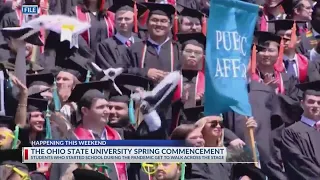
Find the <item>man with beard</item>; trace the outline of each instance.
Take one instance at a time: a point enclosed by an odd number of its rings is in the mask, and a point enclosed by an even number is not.
[[[283,145],[281,151],[281,153],[284,165],[285,171],[289,179],[319,179],[320,175],[320,157],[318,152],[320,151],[320,144],[318,143],[320,136],[320,95],[320,81],[316,81],[297,85],[304,93],[301,105],[304,111],[300,121],[286,128],[285,129],[282,135],[282,141]]]

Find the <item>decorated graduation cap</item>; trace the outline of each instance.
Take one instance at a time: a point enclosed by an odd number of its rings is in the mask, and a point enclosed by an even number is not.
[[[290,42],[291,40],[289,47],[293,48],[295,46],[297,39],[298,34],[299,36],[299,29],[298,24],[304,24],[307,22],[303,21],[297,21],[289,19],[284,19],[282,20],[276,20],[268,21],[268,23],[272,23],[274,24],[276,33],[277,33],[282,30],[292,30],[291,36],[290,38]]]
[[[74,179],[77,180],[86,180],[90,179],[99,180],[112,180],[103,174],[99,172],[91,170],[83,169],[77,169],[73,171]]]
[[[183,5],[179,5],[177,8],[179,12],[180,15],[186,17],[190,17],[199,19],[201,23],[202,27],[202,32],[205,36],[206,34],[207,23],[207,19],[206,15],[201,12],[197,10],[182,6]]]
[[[122,10],[125,11],[130,11],[134,13],[134,32],[137,33],[138,31],[138,18],[146,12],[147,10],[146,6],[143,5],[138,3],[134,0],[123,0],[121,1],[115,1],[115,2],[108,10],[115,13]]]
[[[131,100],[131,94],[136,91],[134,90],[137,88],[142,88],[145,90],[149,90],[151,86],[151,82],[147,79],[139,76],[128,74],[122,74],[118,76],[117,76],[115,80],[115,83],[122,86],[122,89],[119,90],[121,90],[123,94],[122,95],[118,94],[117,96],[111,96],[109,100],[111,101],[120,100],[120,99],[125,100],[127,99],[127,101],[129,104],[129,115],[130,123],[135,125],[136,121],[134,109],[134,102],[132,98]]]
[[[78,84],[77,84],[73,90],[68,100],[72,102],[76,102],[78,104],[79,108],[84,107],[90,107],[91,104],[93,99],[107,99],[109,96],[111,91],[114,91],[113,85],[113,81],[94,81],[86,83]]]
[[[174,40],[177,40],[176,34],[178,33],[178,27],[179,23],[178,22],[178,18],[177,14],[178,14],[174,6],[170,4],[166,3],[167,4],[159,3],[153,3],[149,2],[147,3],[143,3],[149,10],[149,17],[153,15],[154,14],[166,16],[170,19],[171,22],[173,19],[173,30]]]
[[[23,27],[8,27],[1,29],[1,31],[4,37],[10,37],[16,39],[22,40],[28,43],[35,45],[42,46],[44,45],[40,37],[40,35],[39,31],[32,29],[34,28],[29,27],[25,27],[21,26]]]
[[[306,83],[297,84],[296,87],[302,91],[306,94],[311,95],[320,96],[320,80],[315,81]]]
[[[198,106],[190,108],[185,108],[183,112],[184,112],[185,117],[188,123],[189,122],[193,122],[193,123],[197,121],[203,117],[204,115],[204,106]]]
[[[45,73],[43,74],[35,74],[27,75],[26,82],[27,87],[30,87],[34,85],[41,85],[49,87],[53,85],[54,81],[54,75],[51,73]]]
[[[183,46],[187,44],[191,44],[202,47],[204,51],[205,49],[206,43],[206,39],[205,35],[202,34],[204,33],[180,33],[182,34],[177,34],[178,39],[179,41],[182,45]]]

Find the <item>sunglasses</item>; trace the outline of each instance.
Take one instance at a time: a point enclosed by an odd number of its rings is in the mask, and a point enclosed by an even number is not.
[[[13,138],[14,140],[15,137],[12,133],[8,132],[4,131],[6,132],[4,132],[1,134],[0,135],[1,139],[0,137],[0,146],[4,144],[5,144],[9,137]]]
[[[224,128],[223,122],[221,121],[210,121],[212,122],[207,122],[209,123],[211,128],[216,128],[218,125],[222,128]]]

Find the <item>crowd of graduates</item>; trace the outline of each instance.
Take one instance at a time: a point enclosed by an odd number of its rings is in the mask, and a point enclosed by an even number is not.
[[[77,180],[81,179],[142,180],[146,179],[165,180],[203,179],[212,180],[226,180],[230,179],[251,180],[267,179],[274,180],[320,180],[320,71],[320,3],[308,0],[259,0],[246,2],[259,4],[260,8],[252,45],[250,62],[247,69],[249,99],[254,117],[246,117],[232,111],[226,112],[218,116],[204,116],[205,74],[204,67],[206,47],[207,20],[209,16],[210,0],[37,0],[0,0],[0,102],[0,180],[43,180]],[[21,147],[32,147],[31,141],[48,139],[63,140],[185,140],[187,145],[193,147],[228,147],[228,161],[248,162],[259,161],[253,164],[235,163],[216,164],[204,163],[152,163],[60,164],[45,163],[23,164]],[[9,31],[2,28],[18,27],[38,16],[60,14],[74,17],[81,21],[90,23],[91,27],[78,36],[78,47],[70,47],[70,41],[60,41],[60,34],[49,30],[44,30],[25,38],[32,28]],[[39,5],[39,12],[37,16],[23,14],[21,9],[22,5]],[[154,89],[159,83],[168,83],[156,95],[149,98],[133,98],[138,95],[143,96]],[[178,84],[173,91],[169,87],[178,71],[181,75]],[[249,146],[252,139],[248,132],[251,128],[255,141],[255,146]]]

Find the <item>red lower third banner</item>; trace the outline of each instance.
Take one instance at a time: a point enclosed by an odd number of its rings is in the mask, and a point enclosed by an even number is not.
[[[28,149],[24,149],[24,160],[28,160]]]

